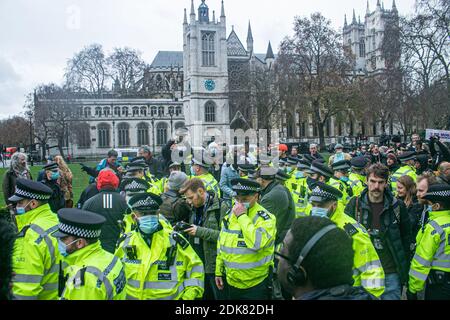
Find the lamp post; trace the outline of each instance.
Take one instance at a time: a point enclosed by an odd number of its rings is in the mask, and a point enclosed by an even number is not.
[[[174,112],[173,108],[169,108],[170,121],[171,133],[171,138],[173,135],[173,118]]]
[[[32,113],[30,110],[27,114],[29,117],[29,121],[30,139],[30,145],[29,149],[30,157],[30,163],[32,167],[33,165],[33,159],[32,148],[33,142],[32,125]]]
[[[115,149],[115,120],[112,121],[113,127],[113,149]]]
[[[152,140],[153,150],[153,154],[155,154],[155,133],[154,122],[155,120],[153,115],[151,119],[152,127]]]

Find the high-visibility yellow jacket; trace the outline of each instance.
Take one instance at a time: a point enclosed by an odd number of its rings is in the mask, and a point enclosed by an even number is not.
[[[343,195],[341,199],[339,199],[339,202],[345,207],[349,200],[349,195],[347,191],[347,185],[342,181],[336,178],[330,178],[327,184],[339,190]]]
[[[58,283],[59,261],[60,256],[58,250],[57,239],[49,235],[58,229],[58,218],[51,210],[49,205],[45,204],[16,217],[17,224],[19,233],[15,242],[13,252],[13,270],[16,274],[13,279],[13,288],[12,286],[13,299],[40,300],[56,300],[58,297]]]
[[[415,293],[423,289],[427,278],[431,270],[438,270],[450,273],[450,210],[446,211],[435,211],[430,212],[429,220],[424,229],[423,233],[419,232],[417,238],[415,255],[411,263],[408,286],[410,292]]]
[[[246,213],[237,218],[232,212],[223,219],[217,245],[218,251],[216,262],[216,276],[225,276],[229,285],[241,289],[245,289],[253,287],[259,284],[268,277],[270,268],[273,266],[274,256],[274,246],[276,235],[276,219],[274,215],[270,213],[256,202]]]
[[[158,188],[159,192],[159,194],[164,193],[165,191],[164,189],[168,181],[168,177],[163,177],[153,184]]]
[[[219,184],[212,174],[208,173],[205,173],[205,174],[197,176],[193,176],[190,178],[196,178],[201,179],[204,183],[207,191],[212,191],[216,194],[219,199],[221,194],[220,192],[220,188]]]
[[[145,175],[142,179],[147,181],[150,185],[150,187],[147,191],[158,195],[162,193],[163,191],[160,190],[160,180],[158,180],[153,176],[151,174],[148,170]]]
[[[121,259],[125,267],[127,282],[126,291],[128,300],[192,300],[202,297],[204,290],[204,267],[202,262],[187,240],[178,233],[169,228],[161,222],[160,230],[152,235],[150,247],[138,229],[129,233],[118,246],[115,255]]]
[[[295,204],[296,210],[296,218],[308,216],[311,206],[308,200],[309,195],[310,191],[307,183],[305,178],[295,179],[295,182],[290,182],[291,190],[290,189]]]
[[[396,195],[397,191],[397,180],[401,177],[405,175],[406,175],[410,176],[416,183],[417,177],[416,170],[415,168],[408,165],[404,165],[399,168],[390,178],[390,183],[393,194]]]
[[[119,258],[102,249],[100,241],[98,241],[76,251],[64,258],[64,263],[68,266],[63,270],[66,278],[65,287],[61,296],[61,300],[124,300],[126,295],[125,291],[126,279],[123,265]]]
[[[353,197],[358,196],[360,195],[365,188],[366,186],[366,178],[365,176],[354,173],[350,173],[349,178],[349,185],[353,192]]]
[[[385,276],[379,257],[372,243],[369,235],[365,228],[350,217],[344,213],[344,209],[339,202],[335,213],[331,216],[331,220],[336,223],[338,227],[346,231],[353,241],[354,259],[353,272],[354,286],[361,286],[376,297],[380,297],[383,293],[385,288],[384,280]]]

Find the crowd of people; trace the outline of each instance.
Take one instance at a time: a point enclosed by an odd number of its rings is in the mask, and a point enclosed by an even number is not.
[[[251,153],[248,148],[227,153],[223,164],[211,160],[218,147],[211,145],[185,163],[168,160],[170,152],[178,147],[175,140],[164,149],[164,166],[156,160],[148,146],[140,147],[138,156],[124,166],[117,160],[118,154],[112,149],[95,169],[83,165],[83,171],[90,175],[90,181],[77,202],[73,202],[72,173],[61,157],[45,165],[36,182],[32,180],[24,154],[13,154],[10,170],[5,175],[3,189],[9,210],[14,210],[14,221],[1,224],[0,298],[46,300],[58,299],[135,300],[259,300],[282,299],[315,300],[351,300],[450,299],[450,150],[434,136],[425,144],[414,134],[410,144],[364,145],[346,152],[343,145],[335,144],[333,153],[327,160],[319,152],[317,145],[312,144],[308,153],[300,155],[297,148],[279,144],[277,157],[262,160],[257,150]]]

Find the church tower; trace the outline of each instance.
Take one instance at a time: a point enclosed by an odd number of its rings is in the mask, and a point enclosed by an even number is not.
[[[202,0],[197,12],[197,19],[193,0],[191,0],[191,7],[189,21],[185,10],[183,29],[183,61],[184,83],[184,112],[187,128],[189,129],[193,146],[199,146],[213,136],[217,139],[220,131],[223,139],[229,126],[228,76],[227,42],[226,37],[226,20],[223,0],[221,10],[220,21],[210,20],[209,9],[206,3]]]

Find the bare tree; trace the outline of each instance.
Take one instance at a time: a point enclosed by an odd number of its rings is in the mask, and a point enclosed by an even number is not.
[[[93,44],[86,47],[75,55],[73,58],[68,61],[65,77],[66,81],[65,86],[73,91],[78,91],[95,94],[99,97],[106,89],[110,78],[110,74],[104,52],[102,46],[97,44]]]
[[[283,57],[282,61],[287,64],[283,69],[293,73],[292,79],[296,79],[297,88],[293,89],[301,94],[306,103],[301,107],[308,113],[312,114],[314,124],[318,129],[320,145],[324,148],[324,128],[330,118],[342,112],[348,112],[351,107],[352,87],[349,72],[352,68],[352,58],[344,49],[340,35],[331,26],[331,22],[319,13],[313,13],[309,19],[296,17],[294,24],[294,36],[286,39],[281,43],[280,57]]]
[[[3,145],[8,146],[12,146],[29,145],[30,140],[29,136],[30,126],[29,122],[26,118],[19,116],[14,116],[8,119],[0,120],[0,141]]]
[[[107,63],[110,68],[111,72],[111,77],[116,80],[118,80],[118,83],[122,92],[135,91],[135,82],[143,77],[144,70],[146,65],[142,59],[139,51],[126,47],[124,48],[115,48],[113,52],[107,59]]]

